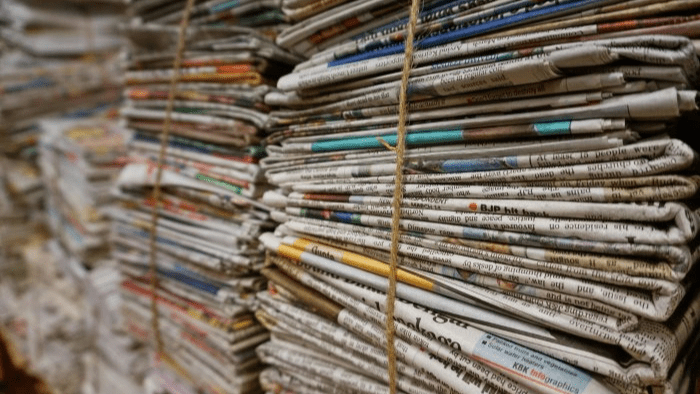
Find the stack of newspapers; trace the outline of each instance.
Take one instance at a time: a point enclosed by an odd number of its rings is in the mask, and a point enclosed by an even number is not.
[[[98,112],[120,99],[122,73],[120,51],[123,41],[117,28],[124,11],[124,1],[22,0],[0,1],[0,38],[3,42],[0,57],[0,225],[0,265],[10,262],[8,271],[3,272],[3,297],[16,309],[12,319],[14,332],[32,366],[59,393],[79,393],[85,388],[86,367],[95,362],[83,358],[94,346],[92,324],[94,317],[88,307],[85,290],[90,280],[87,269],[107,257],[108,226],[103,210],[109,199],[109,187],[121,165],[118,158],[124,154],[125,138],[119,130],[100,121],[76,121]],[[45,225],[53,232],[53,239]]]
[[[53,232],[61,241],[70,254],[80,260],[84,266],[93,267],[101,260],[109,256],[109,241],[108,236],[110,225],[107,211],[112,204],[111,188],[122,167],[126,164],[126,141],[129,134],[113,120],[102,116],[77,119],[48,118],[39,123],[42,133],[39,145],[40,156],[38,161],[41,171],[46,194],[45,208],[47,213],[47,220]]]
[[[266,136],[270,108],[264,103],[265,94],[275,91],[276,80],[302,58],[279,48],[270,37],[278,28],[274,19],[262,19],[252,28],[236,22],[239,15],[282,15],[278,7],[259,2],[196,2],[190,26],[186,31],[185,47],[176,91],[160,184],[162,191],[155,244],[158,282],[156,295],[152,286],[149,262],[151,219],[159,153],[178,34],[177,22],[182,18],[183,2],[136,1],[131,5],[135,17],[126,29],[132,48],[125,78],[125,103],[121,110],[124,124],[135,133],[129,145],[130,161],[117,179],[115,191],[120,204],[114,212],[113,243],[115,256],[125,277],[122,286],[125,324],[132,334],[144,340],[153,340],[151,301],[157,300],[157,320],[165,354],[152,357],[154,369],[145,383],[147,390],[173,390],[174,382],[192,392],[231,393],[257,392],[260,366],[255,347],[269,338],[269,333],[255,319],[248,306],[266,283],[259,272],[264,262],[264,249],[258,239],[259,235],[274,228],[275,223],[269,218],[269,208],[257,201],[268,188],[258,162],[264,153],[261,142]]]
[[[0,2],[0,39],[2,47],[0,54],[0,157],[0,229],[6,236],[1,237],[0,243],[10,248],[19,246],[28,235],[38,230],[43,219],[41,209],[44,192],[41,173],[36,165],[37,145],[42,130],[37,123],[39,118],[49,116],[83,116],[97,107],[118,100],[120,92],[118,86],[121,73],[118,54],[121,40],[117,27],[123,5],[101,1],[78,4],[73,1],[8,0]]]
[[[43,189],[41,183],[41,176],[38,170],[31,161],[15,160],[0,155],[0,265],[17,265],[21,244],[33,234],[41,230],[43,226],[43,216],[39,210],[43,195]]]
[[[694,200],[700,183],[694,150],[684,141],[693,139],[693,124],[685,119],[697,109],[698,58],[691,38],[700,36],[700,1],[603,1],[422,1],[410,80],[399,248],[396,317],[399,390],[407,393],[448,392],[567,393],[685,393],[695,389],[694,370],[699,348],[700,290],[696,268],[699,218]],[[271,281],[267,292],[259,293],[256,316],[273,332],[271,341],[258,347],[259,356],[271,366],[260,375],[264,389],[297,392],[380,392],[388,388],[384,315],[391,233],[399,95],[408,9],[406,2],[354,1],[319,2],[283,1],[283,10],[296,22],[278,35],[277,44],[307,57],[264,98],[268,105],[285,107],[270,114],[272,132],[266,139],[268,156],[260,162],[268,181],[278,189],[266,193],[262,202],[277,209],[270,215],[280,223],[275,232],[260,236],[274,263],[262,272]]]
[[[11,341],[19,350],[29,369],[44,380],[57,392],[68,394],[79,394],[81,390],[85,367],[80,355],[90,347],[87,313],[80,290],[73,276],[68,271],[70,266],[75,264],[56,240],[52,240],[44,236],[34,235],[31,240],[25,240],[21,249],[22,261],[27,270],[27,285],[21,289],[13,288],[14,284],[3,277],[0,283],[0,311],[0,322],[9,334]]]
[[[145,392],[142,386],[143,380],[148,369],[148,356],[145,347],[142,342],[136,340],[124,330],[121,308],[122,304],[120,286],[122,278],[116,264],[100,264],[88,273],[86,280],[85,297],[89,311],[87,316],[89,320],[91,333],[94,339],[94,347],[82,356],[86,367],[85,379],[83,383],[83,393],[108,394],[137,394]]]
[[[119,32],[116,28],[119,21],[119,11],[123,10],[124,1],[110,1],[100,0],[88,3],[69,0],[43,1],[37,0],[4,0],[0,8],[0,20],[4,25],[0,30],[0,35],[8,44],[34,56],[80,56],[86,53],[98,54],[113,51],[121,46],[122,39]]]
[[[38,162],[46,192],[44,207],[48,224],[52,232],[70,259],[66,268],[79,292],[75,303],[82,306],[83,317],[91,346],[70,356],[79,359],[84,367],[80,388],[88,393],[137,393],[142,391],[139,387],[148,364],[145,349],[125,332],[121,319],[120,288],[121,279],[116,264],[109,260],[110,211],[115,203],[111,191],[114,181],[127,160],[126,143],[129,134],[114,119],[116,112],[112,111],[96,116],[78,119],[48,118],[39,122],[41,133]]]
[[[36,128],[31,129],[37,117],[95,107],[102,103],[114,101],[119,93],[117,86],[121,72],[118,66],[118,54],[122,40],[117,28],[123,7],[96,2],[79,5],[66,0],[48,2],[24,0],[8,0],[0,3],[0,37],[7,47],[0,58],[0,82],[4,94],[0,99],[0,135],[3,139],[3,151],[16,151],[36,142]]]
[[[280,7],[280,0],[239,0],[235,1],[225,0],[195,0],[190,17],[190,25],[198,25],[235,26],[253,28],[258,32],[267,36],[273,38],[286,26],[289,19]],[[130,8],[134,16],[134,22],[141,24],[174,25],[180,23],[185,9],[186,0],[136,0],[131,2]]]

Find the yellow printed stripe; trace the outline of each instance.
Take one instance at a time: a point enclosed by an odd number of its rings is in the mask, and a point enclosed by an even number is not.
[[[293,242],[293,246],[301,249],[306,250],[306,248],[312,244],[312,242],[308,240],[301,238],[295,238],[297,239]]]
[[[298,238],[294,241],[293,246],[311,253],[335,260],[349,265],[387,278],[390,272],[388,264],[359,254],[324,245],[302,238]],[[433,291],[433,282],[398,268],[397,279],[401,282],[423,289]]]
[[[280,244],[277,252],[281,255],[290,259],[297,261],[301,261],[301,256],[304,251],[284,244]]]

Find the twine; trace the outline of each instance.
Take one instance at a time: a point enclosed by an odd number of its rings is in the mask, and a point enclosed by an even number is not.
[[[406,124],[408,115],[408,82],[413,63],[413,44],[419,9],[419,0],[412,0],[405,44],[405,54],[399,96],[399,118],[397,130],[395,179],[395,183],[392,205],[392,223],[391,228],[392,232],[391,241],[389,281],[386,304],[386,331],[388,363],[389,387],[390,394],[395,394],[397,390],[396,356],[394,340],[395,340],[394,307],[396,296],[397,273],[398,267],[398,251],[400,232],[400,221],[403,192],[403,170],[405,147]]]
[[[158,286],[156,254],[157,225],[162,204],[161,199],[161,186],[162,170],[164,158],[170,133],[172,112],[174,105],[174,101],[185,44],[186,34],[186,30],[189,24],[190,15],[194,5],[194,0],[188,0],[183,15],[178,34],[178,39],[173,67],[173,72],[170,84],[169,93],[161,138],[161,143],[157,163],[156,176],[154,185],[153,196],[154,201],[151,219],[149,249],[149,274],[151,282],[151,308],[152,318],[151,323],[156,345],[156,350],[158,355],[163,355],[163,342],[160,331],[159,324],[159,317],[157,305],[157,290]]]

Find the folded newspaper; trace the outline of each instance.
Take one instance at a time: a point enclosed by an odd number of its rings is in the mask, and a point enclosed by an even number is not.
[[[181,69],[173,69],[179,22],[182,18],[184,2],[158,1],[135,1],[130,5],[134,18],[124,31],[133,44],[125,79],[125,103],[120,111],[125,126],[134,132],[129,144],[129,162],[117,179],[114,192],[120,206],[112,212],[113,224],[112,236],[113,254],[126,278],[121,285],[125,323],[132,336],[154,343],[152,300],[156,299],[157,322],[164,347],[162,355],[152,346],[151,369],[145,381],[145,389],[160,392],[252,393],[260,391],[259,378],[261,364],[254,347],[269,339],[269,333],[255,318],[249,306],[257,293],[266,286],[259,272],[264,262],[264,248],[257,238],[261,233],[274,229],[268,207],[258,201],[268,188],[258,162],[265,152],[260,143],[267,135],[270,107],[263,102],[266,94],[276,91],[275,82],[303,58],[279,48],[271,38],[281,26],[282,14],[275,2],[196,2],[186,34]],[[153,194],[170,85],[171,78],[178,77],[160,184],[162,201],[155,202]],[[157,288],[152,288],[149,265],[151,213],[157,203],[159,216],[156,227]]]
[[[692,1],[435,1],[422,3],[408,88],[408,107],[396,311],[399,392],[435,392],[682,393],[695,391],[700,293],[697,278],[699,212],[695,199],[700,182],[690,119],[698,109],[697,79],[700,65],[692,39],[700,35],[700,2]],[[263,389],[296,392],[382,392],[388,389],[383,315],[389,260],[400,81],[408,14],[407,2],[353,1],[289,1],[281,9],[295,22],[276,37],[279,45],[308,58],[280,80],[264,102],[282,109],[270,112],[271,134],[265,138],[267,156],[259,162],[269,183],[277,187],[262,196],[279,227],[261,236],[271,263],[262,273],[271,281],[268,291],[259,293],[256,315],[272,333],[272,340],[257,349],[262,360],[272,365],[260,375]]]

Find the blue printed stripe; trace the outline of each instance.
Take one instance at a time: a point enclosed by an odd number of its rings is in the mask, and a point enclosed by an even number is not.
[[[429,37],[416,41],[414,46],[416,50],[428,48],[476,36],[507,27],[513,26],[537,18],[551,14],[561,13],[601,2],[606,0],[584,0],[577,2],[551,6],[511,16],[481,24],[473,25],[460,29]],[[382,49],[350,56],[329,62],[326,66],[333,67],[350,63],[402,53],[404,52],[404,43],[397,43],[399,44],[390,45]]]
[[[514,157],[507,157],[505,158],[481,158],[462,160],[447,160],[442,163],[441,168],[445,173],[469,172],[473,172],[495,170],[517,168],[517,159]]]
[[[352,37],[351,40],[355,41],[360,40],[366,37],[369,37],[373,34],[381,33],[389,29],[400,27],[404,28],[408,23],[409,19],[407,16],[374,29],[364,32]],[[443,0],[430,5],[430,8],[427,8],[419,13],[419,18],[423,18],[428,15],[437,13],[443,10],[455,7],[465,3],[473,3],[475,0],[464,1],[466,0],[460,0],[449,2]]]
[[[212,6],[209,13],[214,14],[232,8],[237,7],[239,4],[239,0],[231,0]]]

